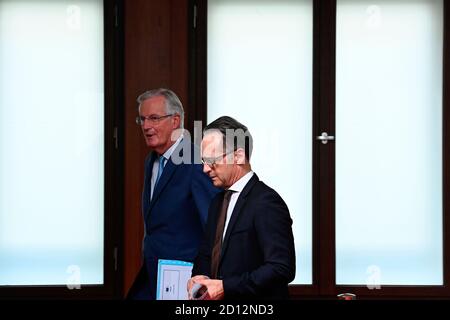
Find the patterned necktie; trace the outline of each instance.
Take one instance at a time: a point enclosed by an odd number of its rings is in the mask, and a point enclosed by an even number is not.
[[[159,164],[158,169],[157,178],[155,182],[154,189],[155,189],[160,178],[164,169],[165,157],[161,155],[159,158]]]
[[[219,214],[217,224],[214,244],[211,257],[211,278],[216,280],[217,276],[218,270],[221,252],[222,248],[223,234],[229,202],[233,191],[229,190],[225,190],[224,197],[220,213]]]

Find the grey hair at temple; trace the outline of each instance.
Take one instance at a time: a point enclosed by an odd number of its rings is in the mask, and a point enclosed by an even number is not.
[[[146,100],[150,98],[158,96],[162,96],[165,98],[166,106],[166,110],[167,114],[179,114],[180,118],[180,128],[184,128],[184,110],[181,102],[177,95],[172,91],[168,89],[162,88],[157,88],[159,89],[154,89],[147,91],[143,93],[137,98],[138,106],[138,112],[142,103]]]

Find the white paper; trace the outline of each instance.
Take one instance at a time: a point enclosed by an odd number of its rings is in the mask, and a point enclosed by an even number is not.
[[[188,300],[187,283],[191,276],[193,263],[176,260],[164,260],[160,259],[158,262],[157,291],[157,300]]]

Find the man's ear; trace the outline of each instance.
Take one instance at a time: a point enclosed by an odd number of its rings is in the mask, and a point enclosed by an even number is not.
[[[179,114],[174,114],[172,118],[173,120],[173,129],[176,129],[180,127],[181,118]]]
[[[245,152],[243,148],[238,148],[235,152],[235,158],[236,164],[241,165],[247,164],[246,163],[247,161],[245,157]]]

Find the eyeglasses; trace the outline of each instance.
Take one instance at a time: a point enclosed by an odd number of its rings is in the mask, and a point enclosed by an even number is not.
[[[168,115],[160,116],[155,115],[147,116],[140,116],[136,117],[136,123],[139,125],[143,125],[145,122],[145,120],[149,120],[152,124],[156,124],[158,123],[165,118],[175,115],[173,114],[166,114]]]
[[[217,163],[215,162],[223,158],[224,156],[234,152],[235,151],[231,151],[224,153],[217,157],[212,157],[208,158],[206,157],[202,157],[202,163],[205,165],[209,165],[207,166],[212,167]]]

